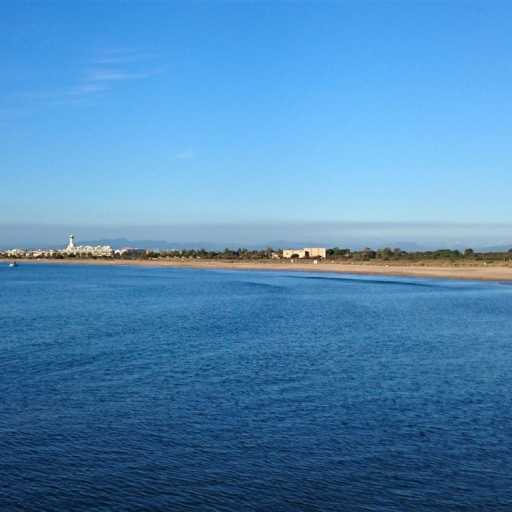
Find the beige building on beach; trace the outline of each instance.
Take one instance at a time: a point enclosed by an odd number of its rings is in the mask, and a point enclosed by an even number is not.
[[[289,259],[294,258],[304,259],[307,258],[326,258],[326,248],[321,248],[316,247],[316,248],[291,249],[283,249],[283,258]]]

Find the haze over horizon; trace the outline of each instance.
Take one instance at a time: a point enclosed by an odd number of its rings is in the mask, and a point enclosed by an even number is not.
[[[488,250],[498,249],[507,250],[512,248],[512,224],[476,224],[360,222],[283,223],[228,223],[121,226],[67,224],[63,225],[9,224],[0,224],[0,248],[25,247],[63,247],[67,242],[68,233],[73,233],[79,243],[107,243],[117,247],[131,245],[148,248],[202,248],[213,249],[246,247],[255,248],[267,247],[334,246],[356,249],[367,247],[377,248],[390,247],[399,247],[406,250],[416,250],[450,248],[459,249],[470,248]]]
[[[2,76],[0,83],[0,206],[0,245],[63,243],[70,229],[82,239],[121,238],[189,243],[256,245],[278,241],[345,245],[490,246],[512,243],[511,162],[512,105],[510,101],[511,7],[508,2],[309,2],[283,3],[243,2],[102,2],[4,2],[0,17]]]

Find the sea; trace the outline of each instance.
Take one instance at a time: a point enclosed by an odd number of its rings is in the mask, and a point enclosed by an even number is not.
[[[245,271],[23,263],[15,268],[0,265],[0,511],[282,511],[415,512],[448,511],[512,511],[512,285],[501,283],[279,271]]]

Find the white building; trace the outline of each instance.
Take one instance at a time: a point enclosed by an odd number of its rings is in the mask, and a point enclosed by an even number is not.
[[[74,236],[75,235],[71,234],[69,236],[69,241],[67,246],[64,250],[64,252],[69,253],[74,253],[74,252],[76,249],[76,247],[74,243]]]
[[[69,237],[69,241],[67,247],[61,252],[66,255],[83,256],[110,257],[113,257],[114,252],[111,246],[107,245],[99,246],[79,245],[75,245],[74,240],[74,235],[70,234]]]
[[[59,252],[52,249],[35,249],[37,250],[32,250],[28,251],[25,253],[25,257],[30,258],[52,258]]]
[[[6,253],[8,257],[24,257],[26,252],[24,249],[11,249],[6,251]]]
[[[315,248],[291,249],[283,249],[283,257],[288,259],[295,258],[303,259],[308,258],[326,258],[326,248],[320,248]]]

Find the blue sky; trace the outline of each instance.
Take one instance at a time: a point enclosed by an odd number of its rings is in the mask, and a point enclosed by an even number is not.
[[[248,224],[282,225],[303,222],[472,223],[506,223],[512,219],[511,135],[512,131],[512,5],[508,2],[385,2],[13,2],[0,4],[1,61],[0,94],[0,224],[111,226]]]

